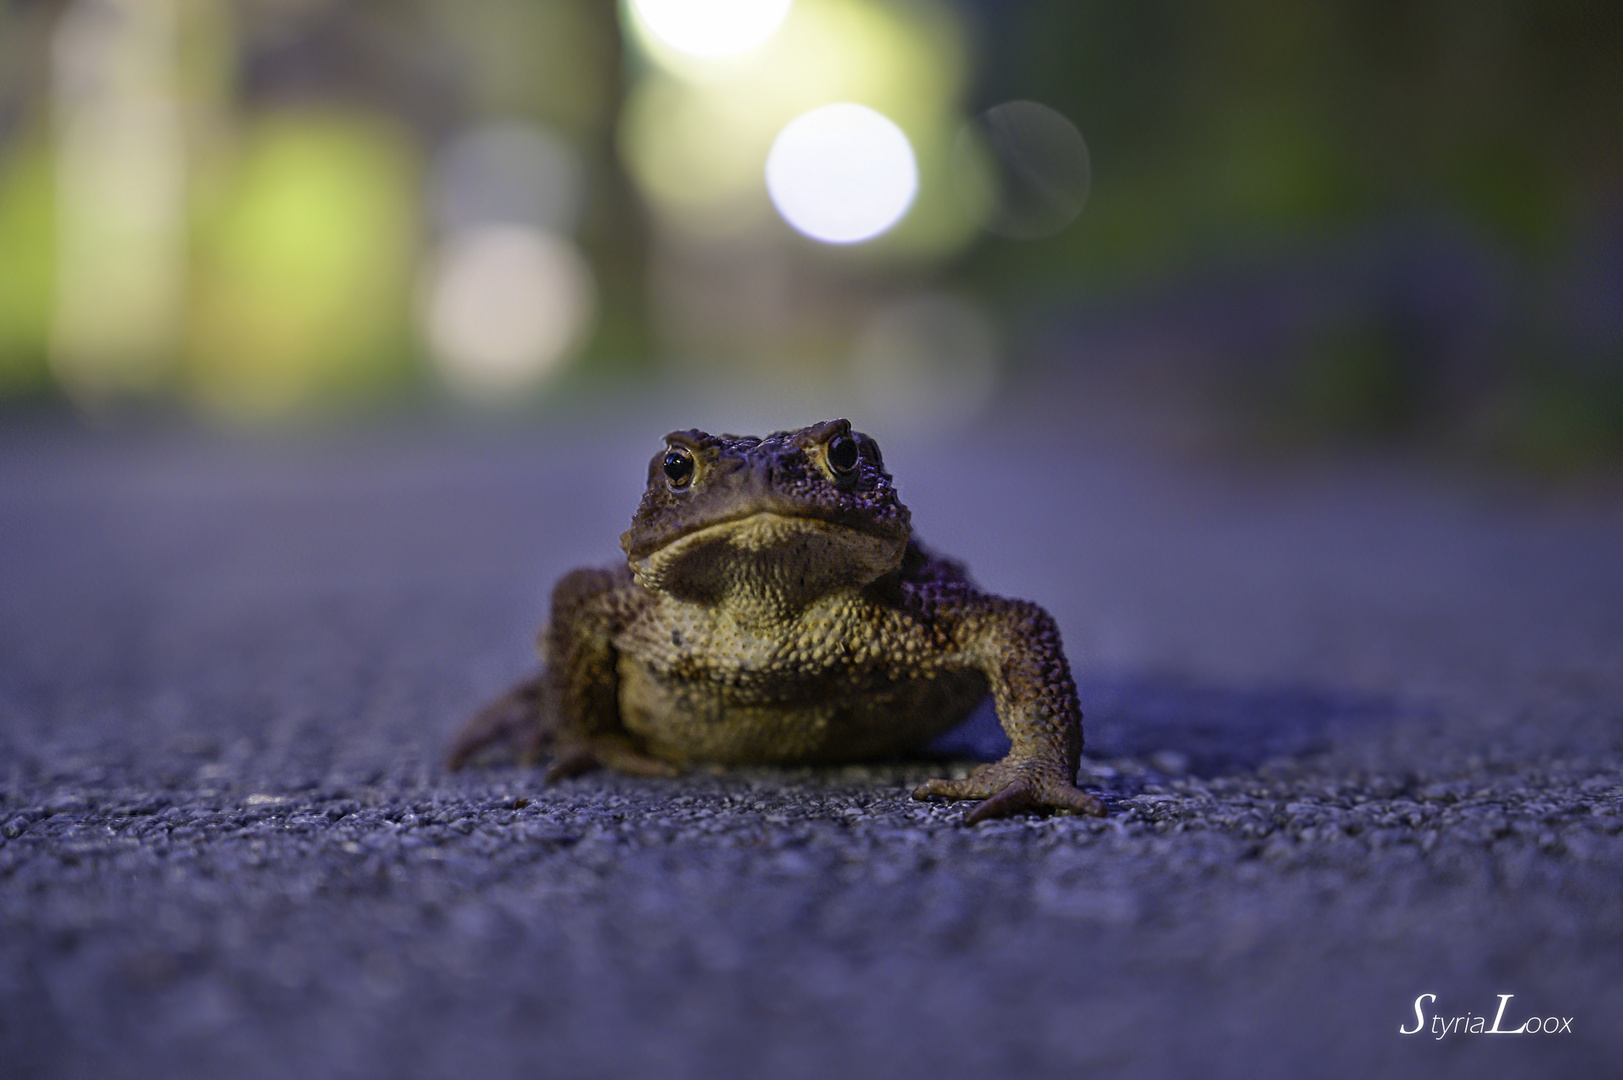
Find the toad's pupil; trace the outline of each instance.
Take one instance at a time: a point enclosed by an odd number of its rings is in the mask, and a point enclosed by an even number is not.
[[[847,472],[855,468],[859,457],[856,441],[848,436],[838,436],[828,446],[827,457],[830,464],[836,471]]]
[[[694,466],[691,456],[680,451],[673,450],[668,452],[664,459],[663,466],[664,473],[672,484],[679,486],[683,485],[691,478]]]

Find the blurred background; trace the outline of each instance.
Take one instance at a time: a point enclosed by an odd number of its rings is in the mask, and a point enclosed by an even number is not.
[[[363,1076],[738,1075],[966,1074],[1311,1076],[1333,1057],[1363,1075],[1618,1075],[1623,638],[1623,2],[1605,0],[0,0],[0,1076]],[[842,415],[879,440],[924,540],[965,561],[989,592],[1039,601],[1058,622],[1087,717],[1088,776],[1118,799],[1102,834],[1054,819],[966,833],[901,798],[912,769],[580,779],[549,790],[527,769],[442,770],[443,750],[469,714],[535,668],[534,635],[561,573],[612,558],[662,432],[690,426],[757,433]],[[1418,994],[1581,1012],[1579,1035],[1491,1053],[1393,1039]],[[943,749],[1001,752],[986,713]]]
[[[11,0],[0,7],[0,423],[34,415],[201,417],[220,426],[353,423],[366,416],[501,418],[506,423],[665,394],[788,425],[839,412],[877,433],[951,434],[999,407],[1108,431],[1281,450],[1374,443],[1547,470],[1614,466],[1623,456],[1623,95],[1618,4],[1460,0],[1114,4],[1048,0],[140,0]]]

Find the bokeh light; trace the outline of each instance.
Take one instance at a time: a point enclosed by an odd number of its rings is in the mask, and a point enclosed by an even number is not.
[[[773,35],[788,15],[793,0],[633,0],[632,8],[641,23],[653,37],[678,52],[696,57],[713,58],[735,55],[756,47]]]
[[[918,188],[918,172],[913,148],[897,124],[871,108],[853,103],[836,103],[807,112],[787,124],[774,142],[765,166],[766,187],[775,206],[791,226],[811,238],[831,244],[850,244],[870,239],[893,227],[910,207]]]
[[[954,180],[967,209],[978,216],[987,230],[1011,239],[1035,239],[1055,234],[1079,217],[1091,186],[1091,162],[1084,138],[1074,125],[1058,111],[1034,101],[1013,101],[984,111],[962,130],[954,150]]]
[[[297,111],[263,115],[249,127],[209,210],[199,220],[192,297],[192,338],[187,377],[192,391],[207,410],[226,419],[257,420],[373,396],[406,377],[409,367],[404,334],[409,321],[412,268],[416,255],[420,164],[413,145],[398,128],[369,115]]]
[[[864,259],[930,262],[963,248],[979,231],[978,223],[963,211],[951,190],[951,148],[962,119],[956,104],[968,74],[968,46],[958,20],[938,3],[881,4],[868,0],[798,0],[780,30],[759,49],[729,61],[692,62],[679,72],[664,63],[642,66],[628,89],[618,134],[620,155],[662,234],[701,244],[777,245],[784,234],[762,178],[770,149],[785,125],[806,112],[836,102],[859,102],[883,114],[904,131],[913,148],[919,180],[915,202],[899,225],[862,250]],[[647,51],[643,34],[631,37]]]
[[[83,403],[96,405],[119,393],[155,391],[171,374],[184,330],[187,271],[187,162],[181,110],[171,75],[180,43],[175,0],[121,3],[69,5],[55,29],[51,59],[55,143],[56,287],[50,334],[50,363],[59,384]]]
[[[48,383],[47,355],[55,282],[55,197],[50,147],[44,138],[35,135],[12,146],[9,155],[0,155],[0,264],[0,397],[41,392]]]
[[[591,326],[595,307],[595,285],[588,265],[570,241],[523,225],[493,225],[456,232],[427,267],[420,289],[423,319],[438,370],[452,390],[472,399],[496,402],[543,384],[584,340]]]

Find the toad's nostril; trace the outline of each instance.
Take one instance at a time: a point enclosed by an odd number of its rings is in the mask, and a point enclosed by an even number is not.
[[[758,459],[747,462],[748,469],[747,478],[745,482],[749,490],[760,492],[772,490],[775,486],[778,472],[775,462],[771,459]]]

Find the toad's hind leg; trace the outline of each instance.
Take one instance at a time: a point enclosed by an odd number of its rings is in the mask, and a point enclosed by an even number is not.
[[[555,692],[547,673],[543,671],[515,686],[483,707],[466,721],[453,740],[447,755],[447,766],[454,771],[475,755],[492,746],[509,746],[520,764],[529,765],[536,762],[556,737],[558,712]]]
[[[519,765],[534,765],[550,749],[554,758],[543,776],[546,783],[603,767],[633,775],[674,776],[683,771],[678,765],[645,755],[638,744],[622,732],[610,731],[587,733],[560,730],[556,692],[545,672],[518,684],[477,711],[458,731],[447,754],[447,766],[454,771],[488,748],[508,746]]]
[[[553,591],[551,616],[540,642],[546,669],[492,702],[470,720],[455,739],[448,758],[453,769],[486,746],[512,744],[521,762],[532,763],[549,749],[554,758],[545,778],[552,780],[601,767],[641,775],[672,775],[681,771],[678,765],[649,756],[640,741],[624,730],[619,718],[617,655],[613,642],[614,628],[624,622],[644,596],[633,587],[627,570],[581,570],[565,575]]]
[[[680,775],[684,770],[676,764],[647,755],[633,739],[618,733],[602,733],[576,741],[572,740],[559,746],[557,755],[543,778],[547,783],[603,767],[630,775],[670,777]]]

